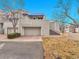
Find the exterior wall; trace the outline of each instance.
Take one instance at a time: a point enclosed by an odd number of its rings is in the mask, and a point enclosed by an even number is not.
[[[49,35],[50,33],[50,29],[55,31],[58,32],[59,32],[59,24],[55,22],[46,21],[44,16],[44,18],[42,18],[39,19],[39,18],[34,19],[30,18],[28,13],[25,11],[19,10],[21,11],[17,11],[21,13],[17,16],[21,16],[23,18],[19,20],[17,26],[16,27],[18,28],[18,32],[22,34],[23,36],[24,34],[24,27],[41,27],[41,35]],[[4,14],[3,12],[1,17],[0,15],[0,23],[3,23],[4,34],[8,35],[7,34],[8,30],[6,29],[11,28],[13,27],[11,22],[8,21],[8,20],[1,18],[6,16],[2,15]],[[16,10],[15,12],[17,12]],[[36,16],[38,16],[37,14]],[[23,15],[24,14],[26,15]],[[33,14],[33,16],[34,16],[34,15]]]
[[[8,33],[7,34],[8,30],[6,29],[10,28],[14,27],[13,26],[11,22],[7,21],[5,22],[4,23],[4,27],[3,25],[4,33],[5,34],[7,35]],[[16,27],[18,28],[18,24]]]
[[[3,31],[3,25],[5,24],[3,24],[5,20],[0,16],[0,34],[3,34],[4,29]]]
[[[67,33],[72,31],[70,28],[72,27],[68,24],[69,25],[65,25],[65,26],[64,32],[68,32]]]
[[[20,35],[24,35],[24,27],[41,27],[41,35],[50,35],[50,29],[51,29],[59,33],[60,32],[59,28],[59,24],[55,22],[50,22],[43,19],[43,20],[34,19],[30,19],[30,18],[26,16],[27,17],[23,17],[25,18],[19,20],[18,22],[17,29],[18,27],[18,32],[22,34]],[[9,28],[13,27],[11,22],[7,21],[5,22],[4,23],[4,28],[3,26],[4,30],[4,34],[8,35],[7,34],[7,28]]]
[[[49,22],[48,21],[35,19],[36,20],[32,19],[29,19],[27,16],[24,20],[20,20],[20,24],[19,29],[20,27],[19,31],[23,31],[21,32],[23,36],[24,34],[24,28],[22,27],[41,27],[41,35],[49,35]]]
[[[69,24],[65,26],[65,32],[69,32],[78,33],[79,31],[79,27],[77,27],[74,25]]]
[[[79,32],[79,27],[77,27],[74,25],[70,25],[70,32],[77,33]]]
[[[60,25],[56,22],[51,21],[50,24],[50,30],[52,30],[56,32],[60,33],[59,26]]]
[[[1,23],[5,22],[1,19],[3,18],[0,18],[0,23]]]

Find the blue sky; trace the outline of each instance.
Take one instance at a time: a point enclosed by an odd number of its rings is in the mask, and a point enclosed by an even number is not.
[[[41,14],[45,15],[47,19],[51,19],[52,17],[53,11],[52,13],[53,9],[54,5],[55,7],[56,0],[24,0],[25,2],[25,4],[24,9],[31,13],[32,14]],[[8,0],[11,6],[12,3],[12,0]],[[16,8],[19,6],[15,5],[15,9]],[[1,6],[0,4],[0,8],[4,8]],[[1,5],[2,0],[0,0],[1,1],[0,3]]]
[[[25,4],[24,9],[28,11],[29,13],[34,14],[42,14],[46,16],[47,20],[55,19],[54,18],[54,12],[59,12],[56,10],[55,9],[57,2],[57,0],[25,0]],[[77,3],[76,4],[75,0],[72,0],[73,2],[70,13],[71,16],[77,20],[78,20],[79,16],[78,16],[76,11]],[[15,8],[17,8],[17,5],[15,5]],[[70,22],[72,20],[66,20]],[[10,0],[11,2],[13,1],[11,0]],[[10,2],[10,4],[11,4],[11,3]],[[1,6],[0,5],[0,7],[1,7]]]
[[[25,0],[25,9],[31,13],[34,14],[38,13],[36,14],[39,14],[40,13],[45,15],[47,18],[48,19],[50,20],[53,19],[53,13],[58,11],[55,10],[55,9],[57,2],[57,0]],[[75,0],[72,0],[73,3],[71,8],[71,12],[70,13],[73,18],[77,19],[78,17],[77,13],[76,12],[77,2],[76,4]],[[71,21],[70,19],[69,21]]]
[[[53,9],[53,8],[56,2],[55,0],[26,0],[25,2],[26,4],[25,9],[29,11],[30,13],[35,14],[43,14],[49,19],[53,18],[52,17],[53,11],[52,13]]]

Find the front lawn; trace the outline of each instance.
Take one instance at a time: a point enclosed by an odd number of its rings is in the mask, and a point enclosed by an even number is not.
[[[44,55],[45,59],[79,59],[79,41],[75,41],[71,39],[69,39],[66,37],[43,37],[43,43],[44,51]]]

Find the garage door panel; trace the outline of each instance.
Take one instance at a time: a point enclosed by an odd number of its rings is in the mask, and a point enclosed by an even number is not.
[[[39,27],[28,27],[24,28],[24,35],[41,35],[41,28]]]

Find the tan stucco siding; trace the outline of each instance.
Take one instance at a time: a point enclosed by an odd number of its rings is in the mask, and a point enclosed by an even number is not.
[[[4,22],[4,27],[3,25],[4,33],[5,34],[7,35],[8,34],[7,31],[8,33],[8,28],[12,28],[13,26],[11,22],[8,21]],[[18,23],[16,27],[18,28],[19,24],[18,26]]]
[[[59,31],[59,24],[55,22],[50,22],[45,20],[31,19],[27,17],[23,17],[25,18],[19,20],[17,26],[16,27],[18,28],[18,32],[22,34],[20,35],[24,35],[24,27],[40,27],[41,28],[41,32],[40,30],[42,36],[43,35],[50,35],[50,29],[57,31]],[[13,27],[11,22],[7,21],[5,22],[4,23],[4,28],[3,26],[4,30],[4,33],[7,34],[7,28]]]
[[[60,32],[59,28],[59,24],[56,22],[50,22],[50,29],[57,32]]]
[[[36,27],[41,27],[41,35],[49,35],[49,22],[48,22],[44,20],[36,20],[30,19],[32,20],[26,19],[28,20],[22,20],[21,22],[21,26],[23,26],[21,27],[22,29],[20,30],[24,32],[24,30],[22,27]],[[22,33],[23,35],[25,34],[23,33]]]

